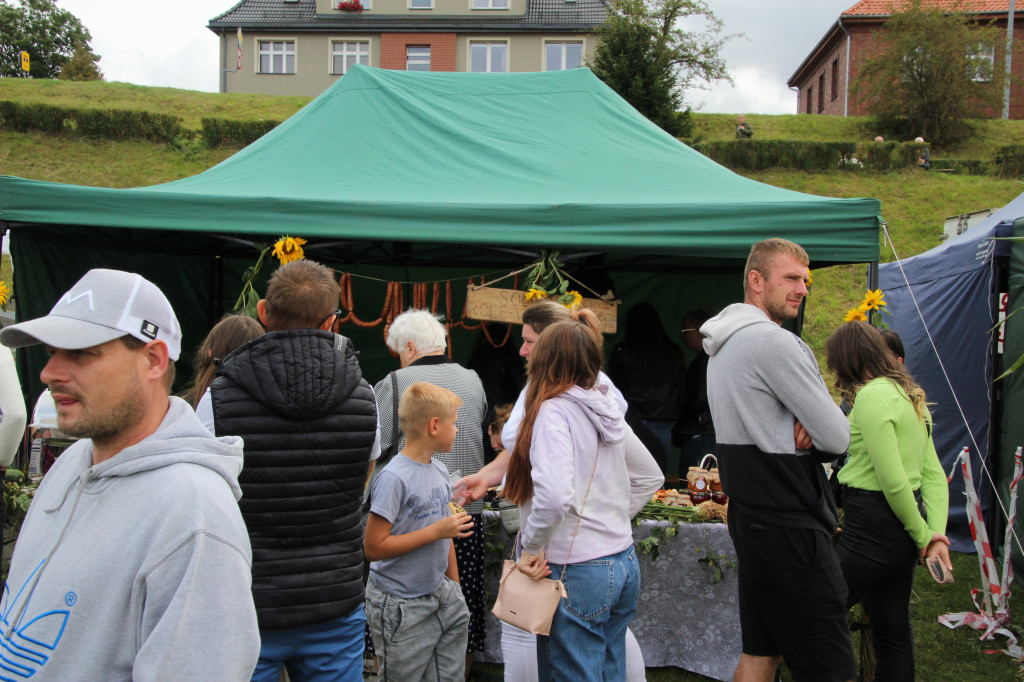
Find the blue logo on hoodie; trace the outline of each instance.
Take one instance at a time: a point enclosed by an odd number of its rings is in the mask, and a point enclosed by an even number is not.
[[[12,596],[10,586],[5,583],[0,609],[0,623],[2,627],[0,634],[0,681],[16,681],[30,677],[49,660],[49,652],[55,651],[66,628],[70,613],[67,609],[49,610],[35,615],[31,610],[31,601],[35,586],[34,581],[42,568],[45,559],[36,568],[19,589],[16,595]],[[78,600],[74,592],[68,592],[64,600],[70,607]]]

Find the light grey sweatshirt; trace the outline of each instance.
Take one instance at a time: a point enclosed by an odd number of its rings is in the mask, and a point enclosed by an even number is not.
[[[521,546],[533,554],[545,547],[545,559],[555,563],[578,563],[620,552],[633,545],[631,519],[663,484],[664,478],[655,460],[624,421],[623,412],[610,396],[606,384],[589,390],[574,386],[565,393],[541,404],[532,433],[530,459],[532,468],[533,498],[521,506]]]
[[[798,337],[771,321],[763,311],[751,304],[732,304],[701,327],[705,351],[710,355],[707,378],[709,403],[715,430],[722,485],[732,504],[738,504],[770,521],[789,526],[821,529],[830,535],[836,530],[838,516],[820,463],[831,461],[849,447],[850,425],[827,391],[812,352]],[[815,443],[811,451],[796,450],[793,425],[799,420]]]
[[[91,440],[78,441],[60,457],[41,483],[20,533],[0,608],[4,651],[0,663],[0,673],[40,680],[166,681],[171,680],[249,680],[258,658],[260,642],[251,592],[251,554],[248,536],[236,502],[241,494],[236,478],[242,467],[242,442],[238,437],[214,439],[184,401],[171,397],[168,413],[155,433],[94,467]]]

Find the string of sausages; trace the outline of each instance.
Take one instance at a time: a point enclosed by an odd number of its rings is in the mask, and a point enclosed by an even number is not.
[[[371,328],[384,323],[383,335],[386,343],[389,328],[394,319],[404,311],[405,305],[404,289],[401,282],[390,281],[386,283],[385,300],[379,317],[371,321],[362,320],[355,314],[351,272],[342,272],[339,279],[339,300],[340,310],[346,314],[336,319],[332,329],[337,334],[341,325],[350,322],[361,328]],[[506,325],[506,332],[500,343],[496,343],[492,337],[487,325],[482,321],[472,325],[466,321],[468,300],[464,302],[459,322],[452,322],[452,283],[448,279],[444,283],[445,303],[445,325],[449,360],[452,355],[451,330],[460,327],[469,331],[482,330],[489,343],[495,347],[503,347],[510,341],[512,329],[510,325]],[[416,309],[426,309],[429,297],[431,314],[437,315],[442,287],[442,282],[412,283],[412,307]],[[514,289],[519,287],[519,274],[515,272]],[[485,276],[480,276],[480,286],[486,285]],[[470,277],[467,285],[472,286],[474,277]],[[432,283],[434,289],[429,290]]]

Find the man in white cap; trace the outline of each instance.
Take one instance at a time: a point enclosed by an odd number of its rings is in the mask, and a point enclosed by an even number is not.
[[[89,271],[56,303],[49,315],[1,329],[0,344],[11,347],[45,344],[50,357],[40,376],[55,399],[59,429],[80,439],[60,456],[39,487],[20,534],[0,606],[0,673],[39,680],[249,680],[259,653],[259,637],[251,591],[251,549],[238,506],[238,474],[242,467],[242,444],[239,438],[214,439],[183,400],[168,396],[181,346],[180,327],[168,300],[156,286],[135,273],[98,269]]]

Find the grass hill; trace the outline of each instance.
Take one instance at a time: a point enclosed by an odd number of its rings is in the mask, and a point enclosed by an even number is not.
[[[821,196],[878,198],[899,257],[913,256],[938,244],[944,218],[962,213],[1002,206],[1024,190],[1019,181],[984,177],[925,173],[917,170],[885,174],[838,171],[812,174],[794,171],[773,171],[745,174],[760,182]],[[230,148],[208,149],[194,144],[172,145],[143,142],[122,142],[0,130],[0,173],[34,179],[95,186],[120,187],[147,186],[198,174],[239,150]],[[181,116],[188,128],[199,129],[201,117],[210,116],[242,120],[269,119],[283,121],[310,100],[304,97],[210,93],[102,82],[77,82],[0,78],[0,99],[24,103],[41,102],[80,108],[122,108]],[[865,288],[865,266],[847,265],[815,271],[815,282],[808,308],[805,336],[820,358],[824,340],[842,320],[846,310],[860,302]],[[874,139],[867,119],[787,115],[749,115],[757,139],[799,139],[823,141],[853,141]],[[932,156],[966,154],[974,158],[990,158],[994,148],[1024,139],[1024,121],[978,121],[976,137],[956,150],[933,150]],[[709,140],[732,139],[735,117],[731,114],[695,114],[695,137]],[[883,242],[882,260],[891,261],[895,254]]]

